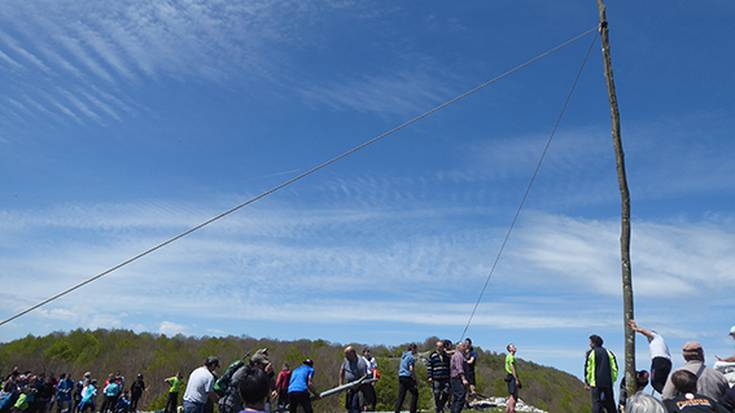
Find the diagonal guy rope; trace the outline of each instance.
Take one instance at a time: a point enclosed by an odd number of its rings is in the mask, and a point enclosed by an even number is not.
[[[485,292],[500,260],[502,255],[529,195],[533,185],[539,173],[554,137],[566,112],[579,80],[587,63],[593,47],[598,37],[593,37],[575,77],[558,116],[542,151],[538,161],[517,209],[514,215],[489,272],[468,320],[461,335],[460,340],[464,339],[482,300]]]
[[[107,275],[164,247],[201,229],[231,214],[305,178],[365,148],[381,141],[385,138],[434,114],[459,101],[464,99],[497,82],[570,45],[597,30],[597,26],[583,32],[547,50],[491,79],[479,84],[455,97],[448,100],[402,123],[371,138],[366,141],[314,166],[302,173],[284,181],[269,189],[193,227],[154,246],[108,269],[21,311],[0,322],[0,327],[54,301]]]

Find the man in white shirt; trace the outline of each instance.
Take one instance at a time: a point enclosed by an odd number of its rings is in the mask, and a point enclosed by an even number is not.
[[[634,331],[646,337],[649,343],[649,350],[651,359],[650,380],[651,385],[657,392],[662,393],[664,387],[672,367],[671,355],[669,349],[662,336],[654,331],[638,326],[635,320],[630,320],[630,328]]]
[[[366,363],[368,368],[368,379],[376,379],[375,375],[378,367],[376,358],[372,356],[370,348],[365,347],[362,352],[362,356]],[[363,393],[365,398],[365,403],[372,411],[376,411],[377,399],[377,395],[374,387],[376,382],[372,382],[369,386],[365,386]]]
[[[183,399],[184,409],[184,413],[203,413],[205,405],[208,399],[216,402],[218,397],[213,389],[215,379],[212,372],[219,367],[219,360],[213,356],[209,356],[206,360],[203,366],[196,369],[190,374]]]

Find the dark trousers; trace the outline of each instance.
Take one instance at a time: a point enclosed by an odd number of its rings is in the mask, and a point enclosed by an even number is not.
[[[435,409],[437,413],[442,413],[449,399],[450,391],[450,383],[448,379],[440,380],[433,379],[432,384],[432,389],[434,397]]]
[[[451,413],[460,413],[462,410],[466,401],[467,390],[462,381],[461,378],[455,377],[450,380],[452,393]]]
[[[291,392],[288,394],[289,398],[289,413],[297,413],[299,405],[300,405],[305,413],[313,413],[310,397],[308,392]]]
[[[72,401],[70,400],[65,400],[59,399],[56,401],[57,413],[71,413],[72,409]]]
[[[131,401],[131,410],[133,413],[137,412],[138,408],[138,405],[141,395],[133,395]]]
[[[349,413],[361,413],[361,405],[360,401],[361,397],[361,391],[358,389],[351,389],[347,391],[346,400],[346,408]]]
[[[369,407],[371,411],[375,411],[377,402],[377,395],[373,384],[363,386],[362,392],[363,390],[363,395],[365,399],[365,405]]]
[[[108,410],[114,413],[117,402],[118,397],[116,396],[105,396],[100,411],[100,413],[106,413]]]
[[[591,389],[592,405],[592,413],[602,413],[603,411],[607,413],[616,413],[617,411],[614,400],[614,396],[612,388],[602,387],[594,387]]]
[[[178,405],[178,392],[169,392],[167,402],[164,411],[167,413],[177,413]]]
[[[288,396],[288,392],[283,390],[280,390],[278,394],[278,403],[277,401],[278,407],[278,412],[283,411],[288,404],[289,402]]]
[[[672,364],[671,360],[661,357],[655,357],[652,361],[651,368],[650,381],[651,385],[658,393],[662,393],[663,388],[670,373],[672,369]]]
[[[412,377],[401,376],[399,379],[399,392],[398,397],[395,408],[395,413],[400,413],[407,392],[411,393],[411,399],[409,412],[413,413],[417,413],[418,395],[418,390],[417,385],[415,381]]]

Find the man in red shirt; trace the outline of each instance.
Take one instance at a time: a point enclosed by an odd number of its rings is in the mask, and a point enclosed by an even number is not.
[[[284,364],[282,370],[278,374],[276,380],[276,384],[274,392],[274,396],[278,396],[278,411],[285,411],[286,407],[288,403],[288,389],[291,375],[291,371],[288,364]]]

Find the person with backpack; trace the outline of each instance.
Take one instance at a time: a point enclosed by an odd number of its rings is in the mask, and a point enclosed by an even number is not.
[[[214,390],[219,395],[219,409],[220,413],[238,413],[242,408],[242,401],[239,389],[239,382],[245,373],[248,365],[244,360],[237,360],[229,365],[223,374],[215,381]]]
[[[164,380],[165,383],[169,385],[168,396],[166,405],[163,412],[170,413],[177,413],[178,405],[178,401],[181,388],[183,384],[183,376],[181,372],[177,372],[177,374]]]
[[[585,380],[585,388],[591,391],[592,405],[592,413],[600,413],[604,410],[607,413],[617,413],[613,390],[613,384],[617,380],[618,372],[618,365],[614,354],[610,351],[603,347],[603,339],[597,335],[590,335],[589,340],[590,350],[586,353],[584,374]]]
[[[264,372],[270,379],[270,389],[275,385],[273,379],[274,375],[272,365],[269,359],[267,347],[256,351],[254,355],[246,362],[243,360],[238,360],[230,364],[222,376],[215,383],[214,388],[216,393],[220,396],[219,405],[220,413],[237,413],[242,410],[243,402],[239,390],[239,382],[253,369],[258,369]],[[265,406],[270,409],[269,403],[267,401]],[[249,357],[246,355],[245,360]]]
[[[721,400],[729,389],[729,385],[723,374],[706,366],[703,348],[699,342],[692,341],[686,343],[682,349],[682,355],[686,363],[683,367],[677,370],[686,370],[694,374],[697,378],[697,393],[701,394],[717,401]],[[673,372],[668,378],[662,392],[662,399],[665,400],[674,398],[676,394],[676,389],[672,380]]]
[[[132,384],[130,389],[131,403],[131,411],[134,413],[138,412],[138,406],[139,402],[142,397],[143,393],[147,390],[144,380],[143,374],[139,373],[136,378],[136,379]]]

